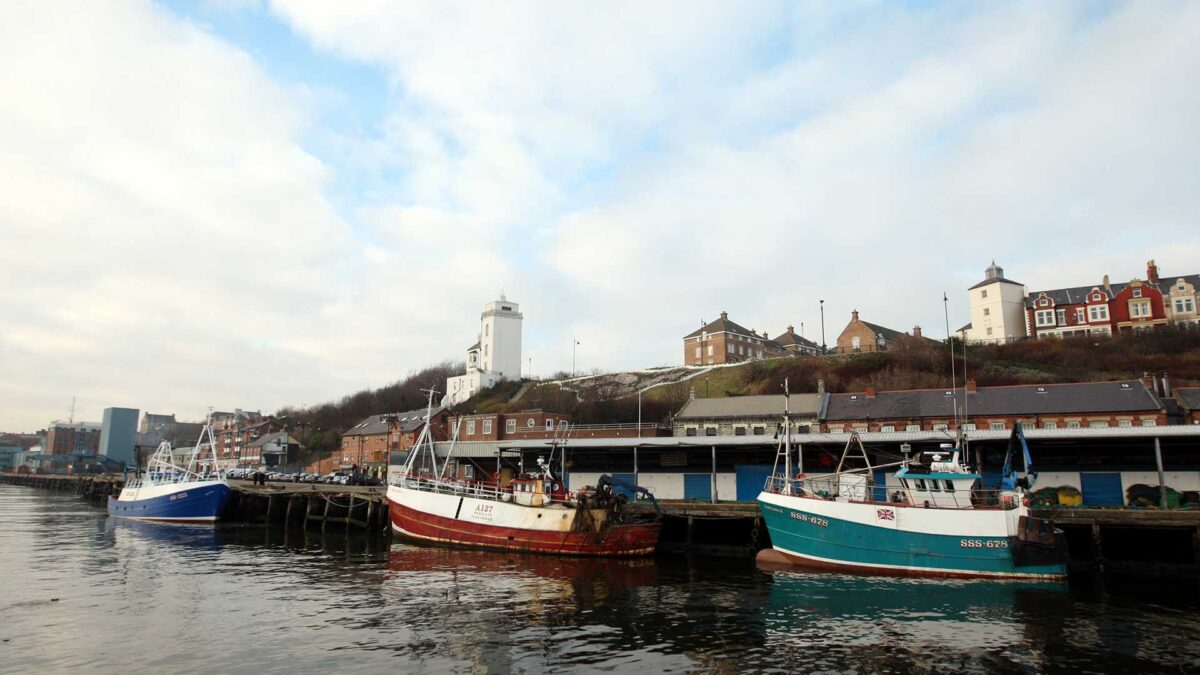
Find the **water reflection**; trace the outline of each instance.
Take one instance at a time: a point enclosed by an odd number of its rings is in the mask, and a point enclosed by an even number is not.
[[[1196,589],[1161,585],[1133,588],[871,579],[835,575],[761,571],[746,560],[669,558],[620,560],[545,557],[393,544],[352,533],[322,533],[258,525],[195,526],[115,520],[67,495],[0,486],[0,564],[7,572],[5,591],[0,597],[0,655],[0,672],[212,671],[217,672],[512,672],[616,670],[658,672],[831,671],[888,672],[1075,671],[1142,672],[1196,670],[1200,667],[1200,623]]]

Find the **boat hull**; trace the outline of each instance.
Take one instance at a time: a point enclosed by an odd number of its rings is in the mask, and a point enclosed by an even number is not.
[[[232,494],[231,488],[222,481],[203,481],[123,490],[120,497],[107,499],[109,516],[148,521],[195,522],[214,522],[219,520]]]
[[[775,550],[793,564],[810,568],[864,574],[935,577],[1057,580],[1066,578],[1065,562],[1030,565],[1015,565],[1013,553],[1022,543],[1009,533],[1016,531],[1011,524],[1021,515],[1015,510],[943,510],[870,503],[844,502],[762,493],[758,501]]]
[[[462,495],[432,493],[392,486],[388,491],[391,524],[395,533],[417,540],[464,546],[563,555],[629,557],[651,555],[656,548],[660,530],[660,523],[616,524],[583,531],[574,525],[574,520],[581,512],[573,508],[555,507],[531,507]]]

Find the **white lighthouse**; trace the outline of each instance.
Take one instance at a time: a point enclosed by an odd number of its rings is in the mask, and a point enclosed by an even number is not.
[[[453,405],[466,400],[480,391],[503,379],[520,379],[522,358],[522,317],[518,303],[508,301],[502,292],[498,300],[487,303],[481,315],[481,324],[477,342],[467,350],[467,372],[463,375],[447,379],[447,391],[442,405]]]

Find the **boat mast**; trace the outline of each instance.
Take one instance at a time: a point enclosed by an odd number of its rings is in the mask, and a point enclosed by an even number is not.
[[[944,291],[943,296],[945,323],[947,338],[947,343],[950,349],[952,381],[951,397],[953,418],[957,440],[961,441],[961,425],[959,421],[957,401],[957,384],[955,359],[956,353],[948,317],[948,295]]]
[[[790,396],[789,381],[786,377],[783,385],[784,393],[784,431],[785,435],[784,439],[785,449],[785,479],[790,479],[792,475],[791,468],[791,461],[790,436],[791,432],[790,417]]]

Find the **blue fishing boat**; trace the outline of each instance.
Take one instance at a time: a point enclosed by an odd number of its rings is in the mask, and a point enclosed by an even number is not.
[[[857,434],[853,434],[834,473],[817,477],[772,475],[758,500],[775,552],[767,556],[799,566],[856,573],[914,576],[1025,579],[1063,579],[1066,575],[1066,538],[1049,522],[1030,515],[1025,494],[1036,479],[1020,424],[1013,429],[1000,486],[984,490],[981,475],[964,464],[965,453],[950,445],[887,466],[898,466],[893,487],[875,484],[876,470],[885,466],[872,466]],[[1015,450],[1023,452],[1024,475],[1019,477],[1012,464]],[[859,454],[852,457],[866,466],[847,470],[853,447]]]
[[[218,464],[210,425],[206,423],[196,444],[183,465],[177,463],[170,443],[163,441],[148,462],[146,470],[127,481],[118,497],[109,497],[107,509],[110,516],[148,521],[213,522],[219,520],[232,494],[232,490]]]

